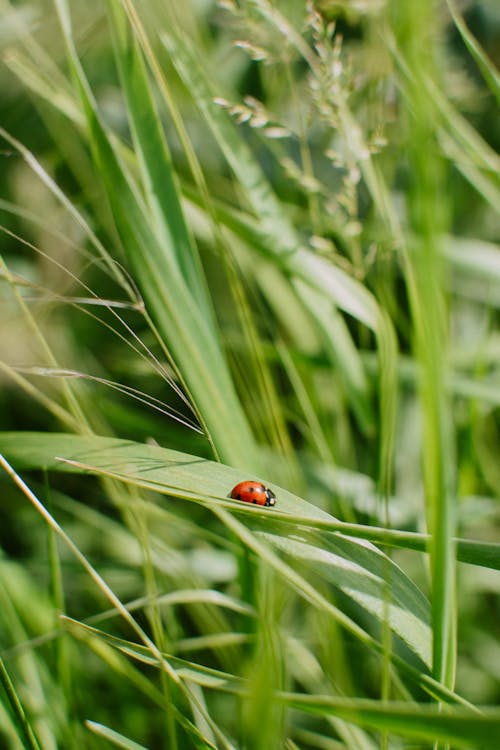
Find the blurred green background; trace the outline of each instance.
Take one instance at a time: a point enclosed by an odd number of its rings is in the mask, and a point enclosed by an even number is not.
[[[102,591],[53,535],[6,474],[0,480],[2,568],[0,633],[4,661],[33,726],[34,740],[7,709],[0,713],[0,735],[5,747],[146,747],[325,748],[418,747],[373,723],[302,714],[275,701],[276,690],[294,690],[311,695],[428,701],[421,684],[408,686],[397,665],[390,666],[390,628],[405,639],[384,612],[368,612],[316,569],[316,555],[329,550],[330,538],[310,530],[307,553],[293,546],[294,528],[249,517],[249,538],[202,502],[205,496],[225,497],[213,475],[197,488],[199,504],[115,484],[107,478],[44,471],[44,460],[28,460],[10,439],[13,431],[36,431],[41,453],[44,434],[64,432],[123,438],[221,462],[246,477],[258,476],[344,522],[431,535],[428,556],[400,548],[390,555],[428,600],[430,672],[439,684],[474,704],[497,704],[500,696],[498,565],[456,565],[453,537],[499,542],[500,229],[499,86],[500,12],[496,2],[266,2],[70,2],[1,2],[0,284],[2,449],[122,602],[180,592],[180,601],[165,608],[138,604],[137,620],[160,650],[250,682],[247,698],[190,685],[189,693],[145,664],[132,666],[104,637],[89,634],[92,654],[71,631],[63,639],[59,611],[83,623],[108,607]],[[266,558],[266,528],[285,542],[275,546],[324,601],[320,612],[303,602],[307,588]],[[381,644],[382,658],[328,613],[335,606]],[[128,625],[100,616],[107,633],[129,640]],[[395,651],[416,670],[424,668],[399,640]],[[84,726],[87,718],[113,728],[122,738]],[[394,595],[393,567],[387,557],[387,601]],[[372,566],[358,552],[365,582]],[[158,504],[164,514],[157,518],[143,505]]]

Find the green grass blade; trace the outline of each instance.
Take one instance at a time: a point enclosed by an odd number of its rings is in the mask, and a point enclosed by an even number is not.
[[[254,450],[254,441],[245,416],[236,395],[232,381],[218,341],[203,309],[198,306],[195,291],[189,289],[173,254],[162,247],[166,237],[155,233],[155,226],[138,186],[115,150],[112,140],[100,120],[94,99],[73,45],[69,17],[64,0],[56,0],[65,36],[69,57],[88,124],[90,144],[107,192],[128,261],[163,339],[166,343],[201,420],[206,425],[217,454],[229,463],[236,465],[258,466],[258,459]]]
[[[162,39],[182,77],[196,101],[227,160],[237,178],[258,218],[262,240],[260,245],[272,258],[281,259],[287,269],[323,292],[342,309],[373,330],[377,328],[377,306],[375,300],[365,287],[344,271],[302,247],[297,233],[272,192],[268,182],[248,147],[244,143],[228,114],[214,103],[214,94],[203,70],[185,42],[173,35],[164,35]]]
[[[0,436],[0,451],[21,470],[42,468],[51,471],[85,473],[92,464],[94,471],[111,472],[123,481],[129,481],[147,489],[197,500],[216,498],[219,504],[229,508],[248,519],[262,513],[264,519],[272,519],[295,529],[300,526],[324,531],[341,532],[349,536],[397,548],[428,552],[430,535],[342,522],[309,503],[282,489],[275,488],[279,495],[279,510],[267,509],[259,510],[245,504],[224,499],[233,485],[241,479],[241,473],[231,468],[196,457],[156,446],[144,445],[114,438],[93,436],[89,438],[68,434],[25,432],[2,432]],[[455,539],[458,559],[467,563],[500,570],[500,544],[467,539]],[[80,520],[90,523],[91,519],[85,517]],[[200,487],[206,488],[207,492],[199,493]]]
[[[426,93],[427,105],[432,106],[433,112],[432,117],[438,125],[436,132],[443,151],[457,169],[461,171],[478,192],[498,214],[500,203],[500,159],[497,153],[457,109],[432,77],[408,64],[400,50],[396,47],[392,38],[387,38],[387,43],[393,54],[404,79],[401,88],[402,94],[411,109],[410,91],[416,87]]]
[[[235,693],[241,692],[243,687],[243,679],[217,669],[206,667],[170,654],[163,655],[172,664],[180,678],[204,687]],[[97,640],[105,643],[124,654],[129,658],[141,664],[160,667],[158,660],[142,645],[118,637],[65,616],[62,621],[72,634],[83,640]]]
[[[216,746],[188,717],[161,692],[143,671],[130,664],[131,659],[139,664],[161,668],[161,661],[151,657],[146,649],[139,644],[126,641],[72,619],[66,617],[62,620],[70,633],[84,642],[115,671],[132,683],[154,703],[164,710],[167,701],[177,720],[197,747],[215,750]],[[212,669],[202,667],[172,656],[178,670],[179,681],[187,698],[191,701],[194,712],[203,717],[205,728],[209,728],[209,734],[218,736],[220,750],[234,750],[233,746],[213,720],[203,703],[192,695],[192,684],[206,687],[237,692],[236,682],[231,676]]]
[[[259,219],[263,235],[272,246],[273,252],[279,255],[288,254],[297,249],[298,239],[292,226],[285,216],[279,203],[261,169],[254,159],[249,148],[244,142],[226,112],[214,102],[215,94],[211,89],[209,82],[198,58],[194,55],[187,39],[183,39],[172,31],[168,34],[162,34],[162,40],[170,55],[173,63],[186,84],[214,135],[228,163],[251,202],[252,207]]]
[[[42,750],[30,721],[27,717],[20,699],[3,660],[0,657],[0,683],[3,689],[4,697],[3,703],[17,731],[18,738],[25,750]]]
[[[500,105],[500,76],[494,64],[488,57],[478,42],[468,29],[462,17],[457,10],[454,0],[447,0],[448,7],[452,16],[454,22],[469,52],[476,63],[492,93]]]
[[[453,686],[456,654],[455,634],[455,551],[453,539],[455,531],[454,481],[452,423],[449,401],[445,387],[448,341],[447,334],[445,269],[442,256],[442,237],[447,228],[445,211],[439,199],[446,185],[446,167],[435,137],[435,103],[429,100],[426,92],[438,80],[437,44],[430,49],[426,48],[429,20],[431,16],[431,3],[427,2],[418,10],[408,4],[394,28],[405,64],[411,75],[406,88],[408,115],[407,146],[410,170],[414,178],[408,193],[409,220],[413,235],[406,272],[415,336],[415,352],[421,366],[421,376],[419,392],[423,416],[423,441],[422,454],[427,525],[432,538],[430,550],[432,588],[433,672],[435,678],[449,687]],[[421,143],[427,143],[426,160],[422,160]]]
[[[313,578],[323,578],[355,601],[370,614],[383,621],[387,618],[391,628],[428,667],[431,663],[431,633],[429,625],[429,605],[422,593],[412,585],[400,569],[370,545],[362,544],[358,546],[340,536],[313,535],[314,543],[260,531],[259,538],[263,538],[297,564],[300,563]]]
[[[333,304],[378,332],[379,317],[376,302],[364,286],[343,271],[302,246],[298,234],[276,198],[262,170],[227,113],[214,102],[215,94],[198,58],[194,56],[186,41],[173,33],[161,36],[174,64],[196,102],[257,218],[251,232],[260,238],[256,246],[291,276],[295,289],[314,319],[319,309],[318,328],[325,335],[324,316],[321,312],[326,304]],[[336,322],[334,316],[328,329],[327,346],[334,351],[334,361],[343,371],[343,378],[352,395],[353,402],[365,425],[370,421],[370,407],[368,402],[367,383],[362,374],[363,368],[352,342],[346,343],[347,331],[340,329],[338,341],[344,346],[342,351],[336,339]],[[303,281],[310,288],[302,299]],[[350,357],[343,357],[348,345],[350,349]]]
[[[299,542],[290,535],[288,526],[280,527],[279,517],[289,511],[301,513],[302,517],[329,519],[329,515],[283,490],[276,489],[281,509],[273,518],[265,508],[260,512],[250,506],[222,499],[241,477],[234,469],[212,462],[157,447],[108,438],[83,439],[78,436],[51,435],[41,439],[34,435],[18,434],[18,445],[31,461],[38,459],[48,464],[48,468],[65,467],[61,457],[74,469],[78,467],[137,484],[198,502],[215,503],[215,498],[220,498],[217,504],[247,515],[247,527],[257,529],[259,537],[269,541],[295,560],[309,563],[313,571],[319,570],[364,608],[379,618],[383,616],[385,600],[390,591],[389,620],[396,633],[426,662],[430,663],[428,621],[428,605],[416,587],[381,553],[370,545],[344,537],[319,537],[314,544]],[[15,436],[3,434],[8,453],[15,452]],[[259,531],[260,518],[264,523],[266,531]],[[356,634],[362,635],[362,630],[353,625]],[[339,613],[342,622],[349,620]],[[386,574],[390,574],[389,584],[385,579]]]
[[[169,678],[180,690],[184,688],[180,679],[169,663],[163,656],[161,651],[152,639],[126,608],[118,597],[71,538],[19,475],[15,471],[0,453],[0,464],[9,477],[17,487],[22,492],[44,520],[62,540],[71,553],[82,566],[89,575],[91,579],[125,620],[154,657],[161,668],[162,675]],[[209,716],[205,715],[206,720],[211,723],[212,727],[219,738],[223,738],[223,734],[211,721]],[[224,739],[223,747],[227,750],[231,747],[229,742]],[[198,710],[204,711],[203,706],[197,706]],[[183,715],[176,713],[177,718],[181,719]],[[192,700],[190,693],[188,697]]]
[[[494,108],[500,101],[500,77],[489,46],[497,19],[488,0],[479,16],[463,12],[459,0],[365,3],[112,0],[93,6],[73,0],[53,0],[42,18],[36,4],[0,0],[8,133],[0,127],[0,159],[5,183],[0,215],[0,318],[2,322],[0,377],[0,493],[6,513],[0,529],[0,654],[35,736],[35,748],[9,700],[0,701],[0,735],[11,750],[77,750],[93,746],[214,750],[452,748],[497,748],[500,716],[496,703],[500,682],[494,599],[500,565],[498,526],[498,456],[500,257],[496,219],[500,208],[500,159],[495,151]],[[269,509],[229,499],[235,482],[253,477],[272,487],[279,501]]]
[[[116,747],[122,748],[125,750],[148,750],[146,747],[137,743],[117,732],[97,722],[87,720],[85,723],[86,727],[94,734],[107,740]]]
[[[338,368],[344,386],[361,425],[366,431],[373,427],[374,417],[369,395],[369,387],[361,358],[346,324],[336,307],[340,308],[356,317],[358,313],[370,327],[376,326],[377,309],[360,285],[339,269],[338,283],[327,288],[322,279],[323,273],[328,273],[329,264],[322,264],[319,274],[313,275],[306,267],[306,262],[302,255],[296,254],[285,258],[277,257],[273,243],[269,244],[259,222],[250,214],[245,214],[214,200],[213,210],[217,220],[234,234],[235,254],[246,275],[254,278],[282,326],[293,339],[306,327],[306,337],[299,338],[297,344],[299,348],[310,347],[316,333],[311,321],[315,324],[327,353]],[[305,320],[298,330],[293,325],[288,304],[279,305],[281,286],[295,305],[301,307],[301,317],[308,313],[310,318]],[[255,262],[254,253],[264,257],[267,264],[259,274],[260,265]],[[199,198],[191,191],[187,191],[188,198],[199,206]],[[348,294],[338,294],[343,288],[350,290]],[[238,250],[244,239],[245,249]],[[305,251],[308,257],[314,255],[309,251]]]
[[[253,513],[258,523],[258,518],[265,520],[265,528],[282,537],[282,542],[288,554],[304,559],[303,548],[299,555],[293,539],[288,539],[288,528],[280,529],[279,521],[269,515],[267,509],[258,510],[235,501],[223,500],[241,477],[235,470],[217,463],[157,447],[109,438],[82,438],[70,435],[48,435],[43,438],[28,434],[18,434],[18,445],[31,461],[38,459],[48,468],[62,468],[66,466],[85,468],[133,483],[141,484],[157,490],[196,501],[210,503],[211,498],[219,498],[219,504],[240,512]],[[357,588],[359,592],[358,601],[369,601],[368,593],[362,600],[360,584],[354,582],[359,573],[378,603],[374,609],[381,613],[384,594],[383,580],[376,584],[373,573],[377,570],[379,577],[384,572],[379,563],[385,556],[365,543],[346,539],[331,540],[321,539],[321,546],[312,548],[306,559],[313,561],[327,543],[331,552],[330,563],[335,562],[336,583],[352,591]],[[299,512],[302,516],[329,520],[329,515],[290,493],[275,488],[279,498],[279,517],[288,511]],[[398,585],[409,588],[404,606],[411,608],[418,619],[425,623],[425,608],[422,597],[415,598],[416,590],[395,566],[391,567]],[[15,454],[15,437],[4,433],[0,438],[0,446],[5,441],[8,455]],[[410,628],[404,635],[409,643],[414,641]],[[350,571],[342,562],[348,559],[353,564]],[[415,641],[415,648],[420,654],[423,650]],[[251,526],[251,514],[248,521]]]
[[[500,713],[498,709],[485,708],[477,712],[455,708],[441,711],[436,707],[423,704],[413,705],[357,699],[349,699],[291,694],[285,694],[281,697],[288,705],[300,710],[321,716],[334,715],[359,725],[397,734],[403,737],[432,742],[436,741],[451,742],[453,746],[467,750],[473,747],[483,750],[496,750],[500,733]]]
[[[154,232],[155,236],[164,240],[154,246],[164,254],[172,255],[194,299],[209,323],[214,326],[212,306],[209,300],[198,253],[188,229],[181,205],[179,192],[169,149],[156,108],[142,55],[121,5],[114,0],[108,0],[110,23],[114,41],[115,57],[120,76],[121,85],[126,98],[128,115],[134,140],[134,151],[137,156],[150,216],[155,225]]]

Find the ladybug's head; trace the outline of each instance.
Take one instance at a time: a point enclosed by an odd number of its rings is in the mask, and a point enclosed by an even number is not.
[[[268,488],[266,488],[266,496],[267,500],[266,505],[270,506],[274,506],[276,503],[276,497],[272,490]]]

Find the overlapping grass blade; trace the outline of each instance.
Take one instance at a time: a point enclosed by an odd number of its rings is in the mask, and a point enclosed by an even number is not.
[[[201,458],[156,446],[140,444],[121,439],[95,436],[89,437],[55,433],[5,432],[0,434],[0,451],[21,470],[40,468],[50,471],[83,473],[93,471],[118,477],[124,481],[165,494],[201,501],[216,502],[249,519],[261,514],[258,510],[250,506],[225,499],[232,486],[242,478],[239,471]],[[430,539],[428,535],[342,522],[309,503],[286,491],[273,485],[280,496],[279,510],[267,509],[262,510],[266,524],[272,519],[296,529],[302,526],[312,529],[342,531],[345,535],[399,548],[427,552]],[[465,562],[500,570],[500,545],[481,541],[456,539],[458,557]],[[144,504],[148,512],[154,512],[154,508]]]
[[[475,61],[492,93],[500,105],[500,76],[493,62],[487,56],[485,52],[470,31],[458,11],[455,4],[454,0],[446,0],[454,22],[468,50]]]
[[[17,691],[3,660],[0,657],[0,683],[3,689],[4,699],[2,702],[12,722],[17,738],[25,750],[41,750],[41,746],[38,739],[31,722],[27,716]]]
[[[108,740],[113,745],[124,749],[125,750],[148,750],[144,746],[137,743],[108,727],[107,727],[100,723],[88,720],[84,723],[90,731],[97,736]]]
[[[355,542],[340,535],[319,534],[288,537],[262,531],[257,535],[286,554],[286,559],[302,563],[308,577],[323,578],[349,596],[368,612],[380,620],[387,617],[391,628],[420,658],[428,667],[431,663],[431,634],[429,624],[429,605],[422,593],[415,587],[409,585],[409,581],[402,571],[371,545]]]
[[[181,678],[202,686],[235,693],[241,692],[243,688],[243,681],[239,678],[226,672],[212,668],[209,668],[175,656],[165,654],[165,658],[167,658]],[[159,662],[144,646],[109,634],[103,631],[67,617],[63,617],[63,623],[66,628],[77,637],[86,640],[96,640],[108,644],[131,659],[140,663],[160,667]]]
[[[43,438],[34,434],[7,435],[0,440],[0,446],[21,465],[37,463],[51,469],[86,470],[176,496],[218,507],[222,514],[224,506],[240,513],[252,514],[254,508],[223,499],[241,476],[234,469],[212,462],[154,446],[141,445],[111,438],[81,438],[77,436],[50,435]],[[289,511],[307,527],[307,519],[329,521],[328,514],[283,490],[275,488],[280,499],[280,511],[270,517],[265,509],[255,515],[257,525],[263,513],[266,532],[258,531],[258,537],[269,540],[283,550],[292,559],[306,561],[315,569],[324,561],[327,578],[334,577],[337,586],[377,617],[383,617],[385,600],[389,597],[390,624],[424,661],[429,663],[429,653],[428,610],[425,600],[408,578],[394,565],[371,545],[344,537],[317,538],[318,546],[311,546],[311,540],[298,541],[295,533],[289,534],[289,527],[281,525],[280,516],[285,520]],[[249,515],[246,534],[254,535],[250,528],[257,528]],[[346,617],[338,613],[342,623],[350,626]],[[392,577],[389,583],[382,577],[390,572]],[[361,629],[353,625],[354,632],[361,634]],[[302,585],[294,579],[294,587]]]
[[[114,0],[108,0],[110,24],[114,42],[116,63],[120,74],[121,87],[126,97],[127,110],[134,141],[134,150],[141,173],[141,180],[149,210],[148,214],[154,227],[154,234],[159,240],[150,249],[151,253],[158,253],[158,264],[165,262],[165,256],[174,255],[171,265],[178,268],[193,298],[212,330],[212,335],[216,335],[212,306],[209,298],[197,249],[190,234],[181,205],[179,191],[169,149],[157,111],[142,55],[121,5]]]
[[[334,715],[359,725],[397,734],[403,737],[423,740],[429,742],[441,741],[453,743],[453,747],[468,749],[475,747],[484,750],[496,750],[500,731],[500,713],[498,709],[486,708],[479,712],[453,707],[441,712],[437,707],[423,704],[415,704],[383,702],[359,699],[350,699],[292,694],[286,694],[281,697],[289,706],[310,713],[323,716]]]
[[[378,314],[376,302],[365,288],[342,270],[325,261],[303,246],[299,236],[273,192],[262,170],[226,112],[214,102],[215,96],[208,78],[199,61],[191,52],[186,41],[173,32],[161,37],[174,64],[202,113],[215,139],[235,175],[256,218],[255,223],[261,238],[260,249],[289,276],[297,294],[314,319],[318,310],[313,297],[318,294],[378,332]],[[328,330],[328,345],[335,350],[335,362],[340,369],[357,411],[361,414],[370,414],[366,379],[360,376],[364,369],[359,361],[352,366],[355,349],[351,344],[351,357],[345,358],[337,351],[336,320],[332,316]],[[309,286],[308,295],[302,295],[301,281]],[[348,333],[343,328],[339,332],[339,341],[343,341]],[[320,316],[318,323],[319,330],[324,334],[324,322]]]
[[[172,175],[161,203],[156,195],[152,206],[147,206],[142,190],[150,200],[159,175],[149,175],[147,164],[152,158],[150,152],[143,160],[143,167],[148,178],[148,185],[137,185],[135,179],[117,152],[113,140],[100,120],[95,102],[72,41],[70,19],[65,0],[56,0],[72,70],[75,77],[88,125],[90,144],[109,199],[125,254],[162,338],[167,345],[200,419],[207,429],[216,451],[224,460],[235,465],[259,465],[253,449],[254,443],[247,421],[236,396],[229,372],[213,327],[212,318],[206,315],[206,304],[198,303],[197,291],[203,283],[193,289],[187,286],[197,266],[194,260],[187,266],[179,266],[179,256],[173,245],[179,242],[182,249],[189,241],[183,217],[170,218],[167,225],[165,218],[158,229],[158,211],[175,189],[175,180]],[[140,128],[141,150],[144,138],[143,129],[148,122],[158,128],[156,111],[140,111],[139,101],[146,108],[153,104],[133,37],[127,37],[130,47],[126,53],[135,59],[134,76],[130,82],[133,111],[131,117],[135,127]],[[181,211],[179,201],[169,201],[170,212]],[[163,148],[163,167],[171,167]]]
[[[376,306],[371,306],[370,296],[363,293],[361,284],[347,285],[348,274],[338,269],[333,268],[331,272],[334,276],[338,270],[337,283],[327,288],[324,275],[330,275],[330,264],[321,263],[317,273],[306,273],[298,254],[294,256],[299,265],[296,269],[291,257],[279,258],[262,228],[262,224],[250,213],[245,213],[214,199],[211,208],[217,220],[231,232],[231,246],[239,265],[247,278],[254,278],[276,317],[300,350],[308,350],[322,344],[330,358],[338,367],[343,384],[362,427],[366,430],[373,429],[374,415],[369,396],[370,389],[361,358],[345,321],[337,308],[344,310],[366,323],[371,329],[377,316]],[[185,189],[186,198],[200,207],[200,198],[191,190]],[[286,295],[284,304],[279,304],[282,298],[280,294],[281,288]],[[234,140],[237,136],[233,124],[229,123]],[[298,316],[301,325],[297,328],[295,320]],[[252,158],[250,153],[245,153],[248,158]]]

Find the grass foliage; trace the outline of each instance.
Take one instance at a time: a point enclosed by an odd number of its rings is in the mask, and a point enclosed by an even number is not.
[[[18,3],[2,0],[2,176],[0,202],[0,301],[2,317],[0,471],[2,514],[0,569],[0,745],[11,750],[81,750],[87,748],[265,750],[371,750],[375,748],[496,748],[500,734],[499,572],[500,568],[498,451],[500,255],[498,123],[500,18],[493,2],[351,2],[259,0],[169,3],[128,0],[37,0]],[[266,482],[279,498],[273,509],[231,501],[231,486],[250,476]]]

